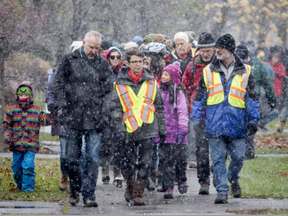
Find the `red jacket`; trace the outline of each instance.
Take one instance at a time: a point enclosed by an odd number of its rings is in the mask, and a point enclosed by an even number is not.
[[[283,64],[280,62],[279,62],[275,64],[274,62],[270,61],[269,64],[272,68],[275,73],[274,84],[274,89],[276,96],[281,96],[283,92],[283,82],[286,76],[285,68]]]
[[[188,100],[189,100],[190,108],[190,113],[192,110],[193,102],[196,92],[200,77],[203,71],[204,67],[205,67],[211,62],[203,62],[202,57],[201,59],[200,55],[197,55],[194,60],[194,65],[195,71],[193,75],[191,67],[192,61],[188,64],[182,78],[182,82],[181,83],[185,86]],[[211,61],[213,58],[212,56]]]

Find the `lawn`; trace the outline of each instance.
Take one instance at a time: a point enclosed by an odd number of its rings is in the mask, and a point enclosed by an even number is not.
[[[0,200],[15,200],[38,201],[57,202],[67,200],[68,194],[67,192],[63,192],[59,190],[58,185],[59,180],[60,176],[60,164],[59,159],[35,159],[35,170],[36,174],[35,185],[35,191],[28,193],[19,192],[15,190],[16,185],[15,184],[12,176],[12,172],[10,167],[12,163],[12,158],[0,158]]]
[[[243,168],[241,172],[239,181],[242,189],[242,197],[251,198],[288,198],[288,157],[259,157],[252,160],[245,160]]]

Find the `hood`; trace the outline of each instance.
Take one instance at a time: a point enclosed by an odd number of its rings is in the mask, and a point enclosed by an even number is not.
[[[116,82],[117,84],[130,85],[130,86],[134,85],[138,85],[138,83],[142,83],[141,82],[141,81],[148,80],[155,80],[155,79],[151,71],[145,68],[143,68],[143,74],[139,81],[137,84],[135,84],[129,75],[128,72],[130,69],[129,67],[125,66],[123,66],[119,72],[117,78]]]
[[[108,58],[109,53],[112,51],[118,51],[121,57],[119,61],[118,65],[122,63],[122,52],[116,47],[110,47],[107,51],[105,55],[105,59],[108,61],[109,61]]]
[[[34,94],[32,84],[28,81],[24,81],[20,83],[16,90],[16,99],[18,102],[18,97],[17,93],[20,87],[23,86],[27,86],[31,89],[32,97],[30,101],[33,103],[34,99]]]

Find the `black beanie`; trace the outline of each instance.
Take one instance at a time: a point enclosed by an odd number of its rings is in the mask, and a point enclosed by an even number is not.
[[[233,53],[235,52],[235,40],[232,35],[228,34],[224,34],[226,35],[223,35],[219,37],[218,38],[215,45],[216,47],[218,46],[224,48]]]
[[[243,60],[247,58],[248,58],[249,54],[249,52],[247,48],[244,44],[241,44],[237,46],[236,49],[235,53]]]
[[[215,46],[215,40],[212,34],[213,33],[207,32],[203,32],[199,35],[198,42],[198,48],[206,48]]]
[[[112,43],[113,42],[107,41],[102,41],[101,44],[100,48],[104,50],[108,50],[109,48],[113,46]]]

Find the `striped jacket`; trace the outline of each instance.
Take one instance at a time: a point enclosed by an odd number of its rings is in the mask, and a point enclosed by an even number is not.
[[[32,99],[24,104],[18,101],[18,96],[16,96],[16,105],[9,107],[4,118],[3,124],[4,138],[6,141],[6,138],[12,142],[9,148],[10,151],[19,150],[21,151],[28,150],[35,152],[39,152],[39,130],[41,125],[44,126],[52,125],[57,122],[55,117],[51,114],[45,113],[42,108],[33,104],[33,88],[29,82],[25,81],[20,84],[16,91],[17,93],[19,86],[26,85],[30,87],[32,91]]]

